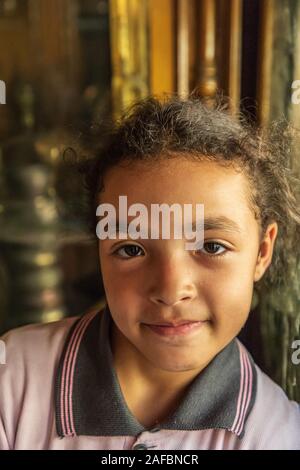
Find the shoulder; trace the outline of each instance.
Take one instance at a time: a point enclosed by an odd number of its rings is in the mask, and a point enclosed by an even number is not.
[[[257,375],[257,388],[255,404],[249,417],[246,427],[245,440],[247,440],[252,448],[266,450],[280,449],[287,450],[300,450],[300,407],[298,403],[289,399],[281,387],[280,387],[272,380],[255,364]]]
[[[42,324],[31,324],[11,330],[4,334],[1,338],[5,351],[5,362],[4,367],[0,369],[4,370],[11,367],[24,366],[27,364],[26,369],[30,364],[33,366],[43,361],[48,362],[55,359],[60,352],[67,336],[70,330],[79,317],[70,317],[59,321]]]
[[[67,336],[79,317],[70,317],[59,321],[43,324],[32,324],[17,328],[9,331],[1,337],[3,348],[5,352],[5,363],[0,365],[0,384],[2,392],[2,396],[0,401],[10,399],[6,396],[12,394],[13,398],[21,397],[24,393],[31,385],[46,382],[52,378],[65,344]]]
[[[28,437],[26,430],[31,430],[29,434],[33,432],[31,426],[34,421],[41,435],[44,423],[52,422],[50,416],[53,411],[51,406],[54,386],[55,371],[69,333],[79,317],[71,317],[56,322],[44,324],[33,324],[11,330],[1,337],[5,352],[5,359],[0,366],[0,449],[13,448],[20,437],[25,442]]]

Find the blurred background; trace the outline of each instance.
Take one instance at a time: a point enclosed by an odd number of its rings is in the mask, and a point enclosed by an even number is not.
[[[90,308],[103,306],[104,297],[95,239],[89,235],[83,219],[82,182],[63,151],[91,124],[109,116],[117,117],[122,109],[136,99],[152,94],[175,92],[185,95],[196,88],[200,94],[213,100],[219,91],[230,97],[232,113],[246,112],[263,125],[283,116],[296,125],[300,120],[300,106],[292,103],[292,82],[300,78],[300,0],[0,0],[0,74],[2,97],[0,108],[0,332],[28,323],[55,321],[67,316],[80,315]],[[291,362],[292,342],[300,338],[300,277],[299,260],[295,258],[294,268],[287,274],[290,278],[289,288],[279,292],[270,287],[263,295],[254,295],[251,316],[241,336],[260,366],[287,391],[290,397],[300,401],[300,367]],[[300,174],[300,157],[296,146],[290,164]]]

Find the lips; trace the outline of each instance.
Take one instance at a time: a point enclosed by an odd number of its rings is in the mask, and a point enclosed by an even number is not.
[[[206,322],[200,321],[184,321],[179,324],[177,323],[175,327],[174,324],[145,324],[145,326],[158,335],[163,337],[182,336],[189,335],[199,330]]]
[[[160,326],[173,327],[177,327],[183,325],[198,322],[201,320],[181,320],[183,321],[171,322],[163,322],[147,324],[147,325],[152,326]]]

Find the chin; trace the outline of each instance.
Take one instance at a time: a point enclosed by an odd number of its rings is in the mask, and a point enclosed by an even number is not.
[[[152,363],[154,367],[167,372],[185,372],[195,370],[201,368],[201,364],[198,364],[195,360],[194,362],[181,360],[183,359],[181,358],[180,360],[176,361],[174,357],[172,358],[161,358],[159,361],[157,358],[153,359],[148,358]]]

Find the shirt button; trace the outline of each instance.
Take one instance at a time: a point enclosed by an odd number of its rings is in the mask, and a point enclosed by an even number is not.
[[[160,428],[156,427],[155,427],[151,429],[150,428],[149,432],[154,433],[160,431]]]
[[[133,445],[133,450],[146,450],[148,449],[146,445],[144,444],[138,444],[134,446]]]

